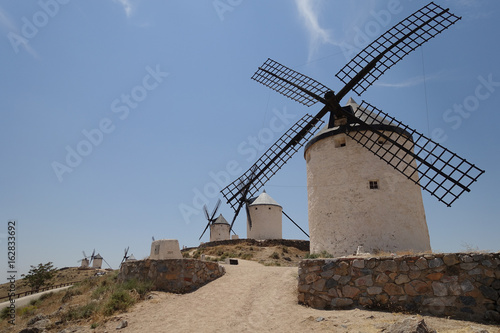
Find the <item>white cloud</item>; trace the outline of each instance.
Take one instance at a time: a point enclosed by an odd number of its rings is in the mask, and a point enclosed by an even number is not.
[[[327,44],[338,45],[329,31],[321,27],[319,21],[320,4],[316,1],[308,0],[295,0],[296,5],[299,13],[304,22],[306,27],[310,35],[309,62],[322,44]]]
[[[132,16],[134,9],[134,7],[131,1],[132,0],[112,0],[115,2],[120,4],[123,8],[128,18]]]
[[[0,28],[4,31],[7,36],[10,43],[15,43],[15,46],[10,45],[13,47],[13,52],[19,52],[18,47],[21,46],[29,53],[35,58],[38,59],[39,57],[37,53],[29,44],[29,40],[23,37],[21,33],[13,21],[5,10],[0,6]],[[9,34],[13,34],[17,36],[16,38],[16,42],[14,42],[9,39]],[[17,42],[22,40],[25,42]]]

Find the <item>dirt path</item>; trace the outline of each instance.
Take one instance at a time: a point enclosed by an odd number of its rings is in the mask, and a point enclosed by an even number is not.
[[[239,260],[240,265],[234,266],[226,265],[227,274],[190,294],[180,295],[158,292],[153,299],[138,304],[128,313],[123,314],[118,317],[128,321],[128,326],[122,332],[307,332],[379,332],[393,322],[412,316],[400,314],[360,310],[334,311],[324,311],[311,309],[297,304],[297,267],[267,267],[255,262]],[[432,317],[425,317],[426,322],[439,332],[479,332],[481,328],[491,333],[500,331],[498,327]],[[98,328],[95,332],[115,331],[118,321],[112,321]]]

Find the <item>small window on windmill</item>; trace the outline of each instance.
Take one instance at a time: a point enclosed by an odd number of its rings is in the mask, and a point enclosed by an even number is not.
[[[372,189],[379,189],[378,181],[374,180],[375,181],[369,181],[369,188]]]
[[[344,135],[343,137],[337,138],[334,140],[335,146],[335,148],[345,147],[346,145],[346,139]]]
[[[160,246],[161,245],[155,245],[154,253],[155,255],[159,254]]]

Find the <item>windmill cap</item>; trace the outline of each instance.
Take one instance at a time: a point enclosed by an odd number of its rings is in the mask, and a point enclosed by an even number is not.
[[[95,257],[94,255],[94,259],[103,259],[103,257],[98,253]]]
[[[229,225],[229,224],[225,218],[224,218],[222,214],[220,214],[218,218],[212,223],[215,224],[225,224]]]
[[[277,203],[272,197],[267,194],[265,190],[264,189],[263,193],[258,196],[258,197],[250,199],[250,203],[249,206],[264,205],[272,205],[280,207],[283,207]]]

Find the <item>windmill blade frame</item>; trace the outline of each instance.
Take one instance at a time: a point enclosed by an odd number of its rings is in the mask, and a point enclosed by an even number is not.
[[[364,100],[355,112],[362,117],[352,117],[357,120],[357,124],[351,123],[346,129],[347,135],[387,163],[449,207],[464,192],[470,192],[469,187],[485,172],[473,164],[417,131],[399,121],[366,102]],[[386,135],[384,130],[372,124],[387,124],[395,126],[402,131],[396,132]],[[418,162],[414,165],[413,158]]]
[[[364,49],[360,52],[337,73],[336,77],[342,81],[346,86],[338,93],[342,97],[351,90],[360,95],[389,69],[401,60],[407,55],[426,42],[456,23],[461,18],[449,12],[449,9],[444,9],[432,2],[405,18],[371,43]]]
[[[254,195],[277,171],[281,169],[286,162],[295,154],[316,131],[323,122],[323,121],[307,114],[299,120],[270,147],[245,173],[220,191],[229,205],[236,211],[241,201]]]

